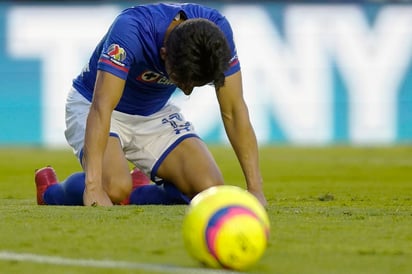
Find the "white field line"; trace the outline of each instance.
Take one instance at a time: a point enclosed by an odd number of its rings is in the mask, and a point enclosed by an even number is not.
[[[237,272],[223,270],[200,268],[195,268],[181,267],[170,265],[152,264],[132,262],[108,260],[82,259],[64,258],[65,257],[40,255],[28,253],[18,253],[7,251],[0,251],[0,261],[16,261],[43,264],[66,266],[71,266],[95,268],[130,269],[159,272],[160,273],[171,273],[190,274],[194,273],[199,274],[240,274]]]

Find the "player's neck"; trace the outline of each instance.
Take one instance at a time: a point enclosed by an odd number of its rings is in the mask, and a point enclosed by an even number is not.
[[[165,44],[170,33],[175,27],[184,21],[185,21],[184,19],[179,16],[180,17],[175,17],[175,19],[171,22],[166,31],[164,40],[164,44]]]

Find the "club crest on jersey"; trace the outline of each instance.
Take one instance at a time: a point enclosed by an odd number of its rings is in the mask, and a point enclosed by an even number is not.
[[[125,60],[126,56],[126,53],[124,49],[117,44],[111,44],[108,49],[107,51],[107,55],[109,56],[111,60],[117,64],[118,64]]]
[[[144,71],[135,79],[148,83],[154,83],[164,85],[173,85],[173,83],[165,76],[156,72],[148,70]]]

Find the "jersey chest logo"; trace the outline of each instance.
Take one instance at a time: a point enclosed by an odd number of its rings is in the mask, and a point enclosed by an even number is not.
[[[136,76],[136,80],[147,83],[151,83],[163,85],[173,85],[173,83],[165,76],[156,72],[148,70],[144,70],[137,78]]]

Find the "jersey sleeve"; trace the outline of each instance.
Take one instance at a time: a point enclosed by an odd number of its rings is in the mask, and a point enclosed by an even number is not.
[[[130,67],[138,57],[137,55],[142,52],[139,34],[139,28],[138,24],[129,14],[120,14],[115,20],[111,26],[105,38],[99,60],[97,66],[98,69],[108,72],[122,79],[126,80]]]
[[[225,17],[222,17],[217,23],[217,24],[223,32],[225,35],[229,45],[231,52],[232,56],[229,62],[229,69],[225,72],[225,76],[229,76],[239,71],[240,69],[240,63],[238,58],[237,51],[233,36],[233,32],[229,22],[228,21]]]

